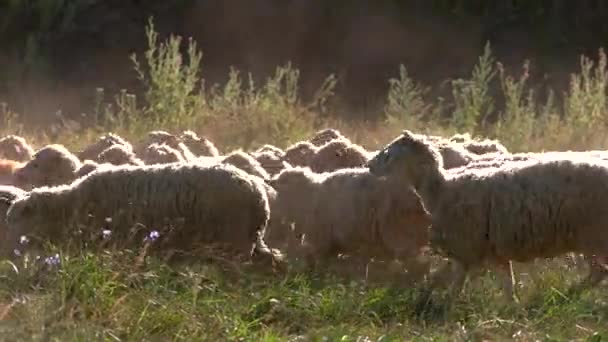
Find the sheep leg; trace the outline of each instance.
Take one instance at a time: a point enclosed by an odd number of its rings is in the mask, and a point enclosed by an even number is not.
[[[506,262],[501,262],[497,265],[500,272],[501,279],[501,285],[503,292],[503,294],[507,300],[518,303],[519,301],[518,297],[514,290],[515,286],[515,278],[511,261],[504,261]]]
[[[586,256],[588,259],[589,269],[590,269],[588,277],[584,281],[585,285],[591,287],[595,286],[608,276],[608,267],[606,257],[597,256]]]

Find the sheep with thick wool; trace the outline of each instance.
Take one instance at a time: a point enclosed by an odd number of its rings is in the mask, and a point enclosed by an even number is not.
[[[428,227],[430,223],[430,215],[424,207],[420,198],[414,190],[405,191],[391,183],[390,179],[376,177],[363,168],[353,169],[345,169],[330,173],[317,174],[306,168],[294,168],[283,172],[270,182],[277,190],[277,210],[289,218],[295,225],[294,234],[304,235],[303,253],[310,265],[324,262],[340,253],[344,253],[364,259],[365,263],[372,259],[413,261],[428,244]],[[410,263],[408,269],[418,277],[428,272],[428,266]]]
[[[158,146],[162,146],[165,145],[178,152],[179,156],[178,158],[183,161],[190,161],[196,159],[196,157],[184,143],[180,139],[180,138],[168,132],[158,130],[160,131],[152,131],[147,134],[147,137],[136,146],[134,152],[139,158],[145,161],[151,151],[150,152],[150,147],[155,146],[152,148],[158,150]],[[159,150],[163,154],[169,153],[166,148]],[[174,152],[170,152],[170,154],[174,154]],[[159,159],[163,160],[165,159],[161,158]]]
[[[271,151],[266,151],[264,152],[256,153],[254,156],[255,159],[266,172],[272,177],[279,173],[283,170],[291,167],[290,164],[282,160],[283,159]]]
[[[185,162],[186,160],[180,152],[172,147],[164,143],[152,143],[142,152],[138,154],[139,158],[147,165],[164,164],[180,162]]]
[[[142,225],[149,230],[158,230],[165,239],[162,244],[178,250],[191,250],[206,244],[219,244],[238,254],[251,255],[254,250],[264,255],[271,255],[262,238],[270,215],[267,195],[262,185],[244,172],[232,166],[220,165],[205,167],[192,164],[171,164],[151,166],[123,166],[96,171],[68,185],[35,189],[13,203],[7,213],[8,234],[11,242],[15,243],[19,236],[37,236],[58,243],[65,242],[66,236],[78,227],[86,229],[100,229],[106,227],[112,230],[112,237],[123,239],[134,225]],[[164,227],[169,222],[169,228]]]
[[[14,135],[10,135],[0,139],[0,158],[21,162],[25,162],[31,159],[34,154],[34,150],[27,142],[25,138],[18,136]]]
[[[487,264],[493,264],[510,273],[504,284],[505,294],[513,299],[513,277],[509,261],[528,262],[538,258],[554,257],[570,252],[581,253],[596,261],[595,255],[608,256],[608,236],[605,232],[605,227],[608,222],[608,213],[602,205],[608,200],[608,163],[597,159],[582,158],[578,159],[554,158],[544,161],[519,162],[516,167],[450,176],[444,171],[438,151],[428,143],[408,131],[404,132],[367,164],[373,174],[402,180],[413,185],[421,196],[433,216],[430,237],[432,246],[446,254],[453,261],[451,270],[446,267],[435,278],[442,279],[444,275],[449,274],[455,290],[460,290],[469,271]],[[592,261],[590,274],[585,283],[593,286],[606,277],[605,264]]]
[[[245,152],[241,150],[235,150],[223,158],[221,162],[225,164],[229,164],[234,166],[252,175],[259,177],[263,179],[269,179],[270,177],[268,173],[260,164],[257,160],[250,155]]]
[[[346,139],[338,130],[330,128],[326,128],[328,129],[323,129],[314,133],[313,137],[308,141],[312,144],[318,147],[322,146],[334,140],[342,140]]]
[[[190,150],[192,154],[198,157],[204,156],[205,157],[215,157],[219,156],[219,152],[215,145],[209,140],[203,137],[199,137],[195,132],[188,130],[182,133],[180,137],[181,142]]]
[[[82,150],[77,153],[77,157],[81,160],[86,160],[99,161],[98,156],[105,150],[113,146],[118,145],[123,146],[126,150],[133,151],[133,148],[131,144],[123,138],[118,135],[111,132],[99,137],[95,142],[89,145]]]
[[[100,163],[106,163],[118,166],[119,165],[144,165],[144,162],[138,158],[132,151],[126,147],[122,145],[113,145],[100,153],[97,159]]]
[[[468,132],[464,134],[456,134],[448,139],[449,141],[461,144],[468,151],[476,155],[482,155],[490,153],[508,154],[509,153],[506,147],[496,140],[489,139],[485,139],[481,140],[472,138]]]
[[[30,189],[34,187],[59,185],[69,183],[77,178],[77,173],[81,166],[80,160],[63,146],[58,144],[52,144],[44,147],[37,151],[33,156],[31,160],[15,171],[15,185],[25,189]]]
[[[8,250],[6,233],[8,229],[6,223],[6,216],[8,209],[13,202],[18,198],[23,196],[27,193],[23,190],[12,186],[6,186],[0,185],[0,255],[7,255]]]
[[[307,141],[303,141],[294,144],[285,150],[284,160],[293,166],[310,166],[313,159],[318,150],[318,147]]]
[[[365,149],[358,145],[354,144],[347,140],[341,139],[333,140],[320,147],[311,160],[310,167],[313,171],[319,173],[336,171],[340,169],[361,167],[367,164],[368,158],[368,153]]]
[[[266,144],[254,151],[253,155],[256,156],[263,153],[270,153],[277,157],[277,158],[281,158],[281,159],[285,157],[285,151],[284,151],[280,148],[273,145],[267,144]]]

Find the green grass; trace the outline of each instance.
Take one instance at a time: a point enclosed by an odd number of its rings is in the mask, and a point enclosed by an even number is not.
[[[570,267],[564,259],[537,262],[532,265],[516,265],[521,304],[505,303],[490,272],[469,283],[463,294],[451,302],[438,293],[425,308],[416,304],[421,290],[409,283],[365,282],[359,277],[316,276],[294,272],[284,275],[261,274],[246,265],[226,270],[222,264],[198,262],[186,267],[171,268],[150,256],[141,264],[136,254],[127,251],[113,250],[62,254],[60,266],[48,267],[36,262],[0,263],[0,340],[12,341],[51,340],[113,341],[170,340],[318,341],[473,340],[581,340],[598,341],[608,339],[608,292],[603,287],[574,296],[565,295],[570,284],[579,280],[585,271]],[[111,99],[99,88],[95,105],[80,126],[64,121],[45,131],[33,129],[6,105],[0,107],[0,134],[22,134],[38,145],[54,141],[76,148],[94,139],[99,133],[112,130],[134,141],[149,129],[193,129],[207,136],[225,151],[235,147],[254,148],[266,142],[284,146],[308,136],[318,128],[330,126],[370,148],[381,146],[405,128],[422,132],[446,135],[467,130],[474,135],[498,138],[512,151],[605,148],[608,118],[606,57],[602,50],[596,62],[582,56],[580,73],[574,74],[569,88],[564,94],[541,94],[530,84],[528,64],[515,76],[496,63],[488,46],[468,79],[450,80],[451,98],[429,99],[429,88],[412,80],[403,65],[398,78],[390,80],[383,119],[377,122],[353,122],[334,119],[330,102],[337,79],[330,75],[310,100],[299,97],[299,70],[289,63],[280,67],[262,84],[254,84],[251,77],[232,69],[224,85],[206,85],[200,73],[205,61],[194,42],[174,36],[160,42],[151,25],[148,34],[149,52],[131,58],[146,91],[139,98],[125,90]]]
[[[227,270],[212,262],[171,268],[151,257],[139,264],[134,254],[128,252],[106,251],[61,258],[60,265],[51,267],[30,262],[17,270],[6,262],[0,270],[0,339],[9,341],[28,340],[111,340],[130,341],[153,340],[210,340],[285,341],[299,337],[314,341],[415,340],[502,340],[514,338],[521,340],[600,340],[608,338],[608,295],[604,289],[596,289],[571,297],[564,295],[569,284],[580,280],[581,272],[565,265],[564,260],[538,262],[534,265],[518,265],[522,303],[511,304],[504,301],[491,274],[486,274],[470,282],[462,295],[451,302],[438,293],[425,308],[416,303],[421,291],[407,282],[391,286],[379,281],[365,283],[359,275],[336,277],[328,275],[321,277],[293,272],[286,275],[267,275],[244,266],[237,270]]]

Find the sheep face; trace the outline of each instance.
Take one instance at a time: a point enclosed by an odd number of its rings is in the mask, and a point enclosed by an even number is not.
[[[443,168],[440,154],[432,147],[407,130],[402,135],[396,139],[381,151],[372,159],[367,164],[370,172],[378,176],[389,176],[399,178],[404,178],[416,182],[429,171]]]
[[[19,186],[28,188],[31,187],[38,187],[48,185],[58,185],[71,182],[75,177],[76,172],[80,168],[80,164],[79,160],[64,148],[60,146],[51,145],[39,150],[29,162],[15,172],[16,181]]]
[[[36,232],[43,230],[48,221],[43,215],[38,215],[35,209],[34,204],[30,199],[30,196],[25,196],[14,201],[7,211],[6,216],[6,221],[8,228],[6,235],[7,246],[16,246],[20,237],[25,235],[26,236],[36,235]]]

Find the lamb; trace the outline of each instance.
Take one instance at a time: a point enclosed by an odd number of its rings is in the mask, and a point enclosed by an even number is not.
[[[274,176],[283,170],[291,167],[291,165],[283,160],[273,152],[269,151],[257,153],[255,155],[255,159],[260,165],[270,176]]]
[[[219,156],[219,151],[211,141],[205,138],[200,138],[195,132],[187,130],[183,132],[180,139],[185,145],[195,156],[200,157],[200,156],[215,157]]]
[[[81,160],[87,160],[98,161],[98,155],[105,150],[115,145],[123,146],[127,150],[132,151],[133,149],[132,145],[127,141],[118,135],[110,132],[98,138],[98,140],[77,153],[78,158]]]
[[[262,185],[244,172],[232,166],[218,165],[206,167],[190,163],[147,166],[123,166],[96,171],[68,185],[37,188],[15,201],[8,210],[6,221],[8,225],[9,241],[14,244],[19,236],[35,236],[54,243],[62,243],[77,228],[105,227],[112,230],[112,237],[121,241],[129,235],[129,230],[136,225],[158,230],[166,247],[187,251],[191,251],[203,245],[226,248],[239,255],[252,256],[270,256],[274,258],[262,238],[270,215],[267,195]]]
[[[31,159],[34,153],[33,148],[28,144],[24,138],[19,136],[14,135],[10,135],[0,139],[0,158],[3,158],[20,162],[25,162]]]
[[[114,165],[144,165],[144,162],[135,156],[135,154],[129,149],[122,145],[113,145],[100,153],[97,159],[101,163],[108,163]]]
[[[22,168],[23,163],[12,160],[8,160],[0,159],[0,185],[15,185],[15,173],[21,166]]]
[[[18,188],[11,186],[4,186],[0,185],[0,255],[5,256],[8,249],[4,245],[7,240],[6,234],[7,230],[6,221],[6,214],[8,209],[13,202],[18,198],[24,196],[26,192]]]
[[[341,253],[346,253],[363,258],[366,264],[372,258],[387,260],[411,260],[421,254],[421,250],[428,245],[428,227],[430,223],[430,216],[415,191],[403,191],[392,184],[389,179],[376,177],[363,168],[347,169],[325,174],[316,174],[307,168],[295,168],[283,172],[270,182],[277,190],[277,210],[288,217],[282,219],[295,223],[295,234],[304,234],[304,253],[309,265],[321,263]],[[407,269],[418,276],[423,275],[428,271],[428,265],[415,265],[411,263]]]
[[[161,144],[157,143],[153,143],[147,147],[145,151],[139,153],[141,160],[147,165],[161,164],[165,164],[179,162],[184,162],[186,161],[181,153],[177,150],[163,143]]]
[[[340,139],[343,140],[347,140],[339,131],[335,129],[327,128],[316,132],[310,140],[309,139],[310,143],[318,147],[326,144],[331,141]]]
[[[319,148],[311,161],[310,166],[312,170],[318,173],[329,172],[345,168],[352,168],[365,166],[368,160],[368,153],[365,149],[358,145],[354,144],[347,140],[338,139],[331,141]]]
[[[56,144],[52,144],[44,147],[37,151],[31,160],[15,171],[15,185],[25,189],[30,189],[33,187],[48,186],[66,184],[76,179],[77,173],[81,166],[80,160],[63,146]]]
[[[294,166],[310,166],[311,162],[317,151],[318,147],[309,142],[299,142],[286,149],[284,159],[285,161]]]
[[[608,163],[602,160],[556,158],[543,161],[520,162],[516,167],[499,169],[485,173],[467,173],[451,176],[443,170],[441,157],[435,148],[407,130],[367,164],[372,174],[404,180],[412,185],[420,194],[432,215],[430,238],[432,246],[450,257],[453,263],[453,269],[445,268],[434,278],[439,281],[445,274],[451,274],[455,290],[459,292],[468,273],[484,264],[494,264],[510,273],[504,285],[505,295],[514,299],[512,271],[510,261],[528,262],[538,258],[549,258],[571,252],[584,254],[590,260],[591,272],[582,285],[595,285],[607,276],[606,263],[594,256],[608,256],[608,235],[604,233],[608,214],[602,204],[608,200]]]
[[[263,179],[269,179],[270,177],[268,173],[260,164],[256,159],[241,150],[235,150],[228,155],[223,158],[222,163],[232,165],[252,175],[259,177]]]

